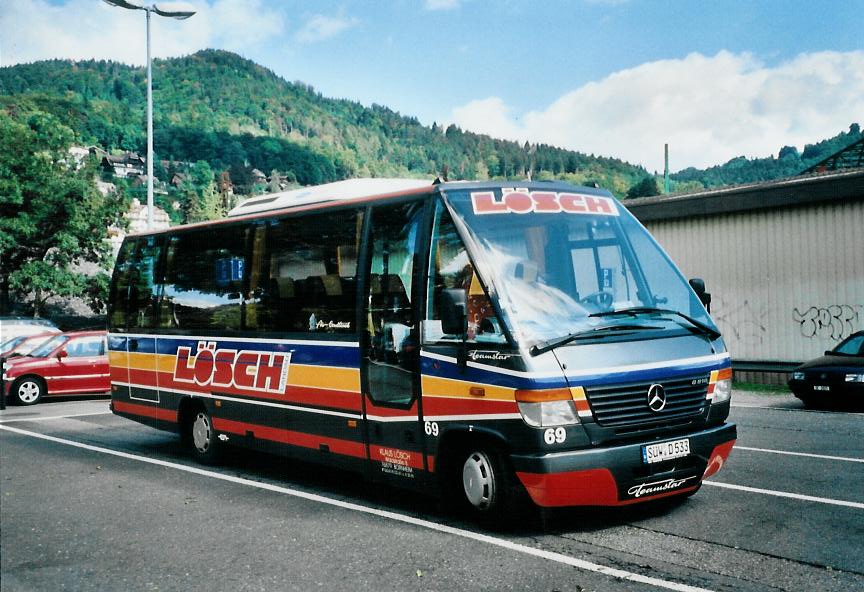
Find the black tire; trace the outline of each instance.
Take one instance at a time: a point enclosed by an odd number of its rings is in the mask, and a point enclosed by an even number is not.
[[[45,382],[37,376],[24,376],[17,379],[12,385],[10,392],[15,402],[19,405],[27,406],[36,404],[42,399],[46,392]]]
[[[518,513],[518,503],[521,499],[515,476],[506,459],[497,449],[488,446],[478,445],[464,448],[451,472],[450,494],[458,500],[457,504],[474,518],[491,527],[509,527]]]
[[[200,407],[191,414],[186,430],[184,441],[188,442],[195,459],[202,464],[211,465],[217,464],[221,458],[224,446],[217,436],[211,417],[204,407]]]

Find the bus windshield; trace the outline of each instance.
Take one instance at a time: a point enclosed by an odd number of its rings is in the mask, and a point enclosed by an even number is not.
[[[685,279],[638,221],[612,198],[603,195],[503,189],[494,191],[448,193],[448,201],[467,228],[479,250],[478,263],[491,275],[488,279],[495,287],[501,308],[516,339],[528,345],[553,341],[567,336],[609,327],[679,329],[687,324],[686,317],[715,332],[717,328]]]

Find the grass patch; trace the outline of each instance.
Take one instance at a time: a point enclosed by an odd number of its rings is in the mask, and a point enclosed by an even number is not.
[[[733,390],[739,390],[763,393],[766,394],[790,394],[791,392],[786,385],[766,384],[738,381],[733,381]]]

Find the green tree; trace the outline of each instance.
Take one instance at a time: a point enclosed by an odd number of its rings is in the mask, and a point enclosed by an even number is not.
[[[111,255],[107,235],[109,225],[120,224],[125,204],[112,197],[103,196],[96,188],[96,164],[92,162],[77,172],[67,153],[73,139],[73,132],[51,115],[36,113],[19,122],[6,112],[0,110],[0,313],[8,313],[14,305],[33,298],[33,316],[39,316],[47,299],[52,296],[85,296],[97,310],[103,307],[107,296],[107,274],[89,276],[76,269],[83,263],[94,263],[103,269],[109,268]]]
[[[659,195],[660,192],[656,178],[652,176],[646,176],[641,181],[630,188],[627,193],[627,198],[632,198],[654,196]]]
[[[202,190],[201,195],[196,195],[188,212],[188,217],[187,221],[191,223],[217,219],[225,217],[226,213],[223,196],[217,190],[214,182],[212,181]]]

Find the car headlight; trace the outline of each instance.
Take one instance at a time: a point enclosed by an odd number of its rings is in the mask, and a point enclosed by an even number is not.
[[[805,373],[803,372],[793,372],[792,375],[792,379],[795,380],[802,380],[802,382],[805,378]]]
[[[547,389],[545,390],[517,390],[515,398],[521,415],[526,424],[535,427],[560,426],[580,423],[570,389]]]
[[[845,374],[845,382],[860,382],[864,383],[864,374],[861,373],[857,374]]]

